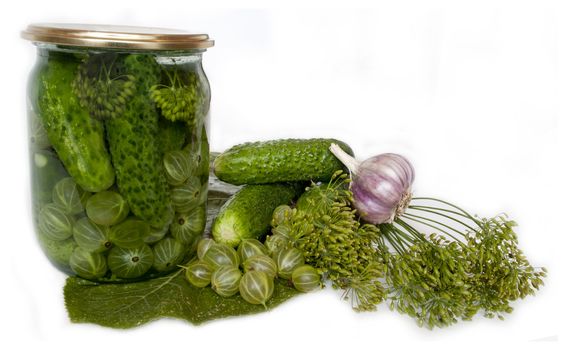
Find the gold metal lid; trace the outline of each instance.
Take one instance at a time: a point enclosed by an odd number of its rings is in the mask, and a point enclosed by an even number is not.
[[[86,47],[144,50],[169,50],[202,49],[212,47],[214,43],[207,34],[196,34],[174,29],[140,27],[130,26],[98,25],[83,24],[41,23],[29,25],[26,30],[21,33],[22,38],[37,43],[42,43]]]

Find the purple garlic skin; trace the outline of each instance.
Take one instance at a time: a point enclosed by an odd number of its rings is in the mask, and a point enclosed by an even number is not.
[[[354,198],[354,206],[358,211],[364,220],[374,224],[389,223],[393,221],[405,208],[409,198],[411,188],[414,178],[414,169],[408,160],[399,154],[387,153],[372,157],[360,163],[353,175],[351,188]]]

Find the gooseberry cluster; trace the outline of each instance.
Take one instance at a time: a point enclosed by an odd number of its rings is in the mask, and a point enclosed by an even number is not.
[[[112,190],[101,191],[94,194],[83,190],[71,177],[65,177],[55,184],[52,195],[52,202],[41,206],[38,217],[38,231],[40,239],[50,258],[77,275],[86,279],[99,280],[104,278],[115,279],[131,279],[138,278],[150,272],[163,273],[171,271],[186,259],[197,239],[201,234],[205,225],[205,209],[199,200],[195,200],[189,211],[179,211],[174,222],[162,228],[153,228],[146,222],[130,214],[129,206],[121,194]]]
[[[203,288],[209,286],[220,296],[229,297],[238,293],[247,303],[265,305],[273,294],[276,277],[289,282],[299,291],[308,292],[321,286],[320,276],[312,266],[306,265],[301,252],[297,248],[277,249],[268,239],[264,244],[255,239],[246,239],[242,240],[237,250],[227,245],[216,242],[209,238],[202,238],[197,245],[197,259],[186,267],[185,277],[194,287]]]

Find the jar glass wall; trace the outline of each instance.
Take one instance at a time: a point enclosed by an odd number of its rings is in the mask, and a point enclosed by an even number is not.
[[[149,278],[167,273],[191,257],[197,241],[203,233],[206,220],[206,205],[209,168],[209,118],[210,88],[202,67],[203,48],[179,50],[141,50],[69,46],[38,42],[37,47],[37,62],[29,77],[28,96],[29,144],[31,167],[33,216],[36,234],[44,253],[55,266],[66,273],[97,281],[131,281]]]

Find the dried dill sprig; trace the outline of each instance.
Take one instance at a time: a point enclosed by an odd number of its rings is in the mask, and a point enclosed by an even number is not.
[[[450,326],[461,320],[470,320],[480,312],[485,316],[503,319],[503,315],[512,311],[511,302],[533,294],[542,284],[547,271],[532,266],[518,246],[517,237],[513,230],[515,223],[502,215],[488,219],[481,219],[452,204],[432,198],[414,198],[407,209],[396,217],[392,223],[374,225],[362,223],[353,206],[353,198],[349,189],[350,181],[345,174],[337,173],[330,183],[320,185],[312,184],[298,201],[295,209],[281,208],[273,221],[273,232],[277,242],[298,248],[303,252],[306,262],[315,267],[324,278],[330,280],[333,287],[344,291],[343,295],[356,311],[372,311],[386,299],[390,308],[415,319],[420,326],[430,328]]]
[[[430,328],[447,326],[455,323],[460,319],[469,320],[480,311],[487,317],[496,317],[503,319],[504,314],[512,312],[511,302],[535,293],[543,283],[546,269],[533,267],[518,246],[517,236],[513,230],[515,223],[503,215],[492,218],[479,218],[450,203],[431,198],[414,198],[407,211],[392,223],[379,225],[382,234],[381,239],[387,242],[392,248],[388,262],[386,281],[390,307],[417,319],[419,325],[425,325]],[[421,233],[417,227],[425,228],[434,233],[427,237]]]
[[[515,222],[502,215],[491,219],[483,219],[477,220],[480,228],[474,232],[469,232],[466,239],[465,257],[469,264],[470,277],[469,282],[473,291],[472,306],[483,310],[485,316],[491,318],[496,316],[503,320],[503,314],[512,312],[511,302],[518,299],[522,299],[529,295],[533,295],[543,283],[543,279],[546,275],[546,269],[533,267],[519,248],[516,234],[513,230]]]
[[[149,94],[161,111],[163,116],[170,121],[186,121],[193,125],[199,120],[206,111],[204,111],[206,97],[204,93],[204,89],[198,75],[193,72],[178,70],[164,70],[167,79],[167,83],[152,86]]]
[[[459,242],[449,240],[437,235],[433,234],[428,237],[417,241],[400,254],[392,254],[389,259],[386,277],[389,305],[391,309],[408,315],[417,319],[420,326],[424,325],[429,328],[446,326],[455,323],[460,319],[468,319],[472,312],[469,303],[471,296],[466,260],[462,258],[463,253]],[[384,226],[385,234],[388,238],[395,233],[389,231],[389,226]]]
[[[103,120],[118,117],[125,112],[127,103],[135,93],[134,76],[130,74],[125,74],[122,62],[122,56],[118,54],[95,54],[89,56],[78,69],[75,79],[72,83],[72,87],[73,91],[78,97],[82,106],[88,109],[91,115],[95,118]]]

